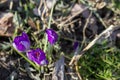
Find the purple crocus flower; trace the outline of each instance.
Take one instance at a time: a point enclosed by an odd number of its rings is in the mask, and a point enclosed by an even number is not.
[[[48,40],[51,45],[55,44],[55,43],[58,39],[58,34],[52,29],[47,29],[46,32],[48,39]]]
[[[30,49],[30,41],[28,36],[24,31],[21,36],[14,37],[16,38],[12,41],[14,42],[12,43],[14,48],[20,52],[25,52]]]
[[[48,64],[48,62],[46,58],[45,54],[40,48],[36,48],[38,49],[28,51],[27,53],[27,57],[32,61],[39,65],[42,65],[40,66]]]

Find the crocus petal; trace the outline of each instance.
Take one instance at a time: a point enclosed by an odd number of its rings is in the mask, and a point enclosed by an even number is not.
[[[28,35],[24,32],[23,31],[22,36],[23,38],[30,43],[30,41]]]
[[[48,37],[48,40],[51,45],[55,44],[56,41],[57,43],[58,38],[58,34],[52,29],[48,29],[47,28],[46,33]]]
[[[25,49],[25,47],[21,45],[17,46],[16,45],[14,42],[13,44],[12,44],[14,48],[20,52],[24,51]]]
[[[30,43],[26,41],[21,41],[21,44],[24,45],[25,49],[28,50],[30,49]]]
[[[13,47],[20,52],[27,52],[25,51],[29,50],[30,46],[30,42],[29,38],[25,32],[23,32],[21,36],[16,36],[14,40],[13,41]]]
[[[46,60],[42,60],[39,64],[41,65],[45,65],[48,64],[48,60],[44,59]]]
[[[32,61],[39,65],[42,65],[40,66],[48,64],[48,62],[46,58],[45,53],[39,48],[38,48],[34,50],[29,50],[27,53],[27,57]]]

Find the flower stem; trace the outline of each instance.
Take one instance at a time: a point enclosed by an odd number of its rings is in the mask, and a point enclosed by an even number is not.
[[[29,63],[37,70],[39,71],[39,67],[37,66],[24,55],[22,54],[24,53],[21,53],[16,50],[17,53],[22,57]]]
[[[53,53],[52,55],[53,49],[53,45],[49,44],[48,45],[47,54],[48,52],[47,57],[49,58],[49,62],[51,62],[53,57]]]
[[[48,26],[48,30],[51,26],[51,23],[53,11],[54,9],[54,5],[53,5],[51,10],[49,19]],[[45,36],[45,41],[44,52],[46,52],[47,46],[47,36]]]

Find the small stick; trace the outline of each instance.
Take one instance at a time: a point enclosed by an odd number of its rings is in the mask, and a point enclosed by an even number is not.
[[[64,25],[75,17],[84,11],[88,9],[87,7],[85,8],[81,11],[76,12],[73,16],[69,17],[67,20],[57,26],[63,26]]]
[[[119,28],[120,28],[120,26],[114,26],[112,25],[106,29],[94,39],[79,53],[81,54],[75,55],[73,56],[69,64],[70,65],[74,64],[72,63],[79,60],[84,53],[85,55],[85,52],[91,48],[100,38],[108,32],[113,31]]]

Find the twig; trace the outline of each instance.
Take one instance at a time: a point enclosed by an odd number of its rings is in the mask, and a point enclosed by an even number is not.
[[[68,26],[78,21],[79,21],[80,18],[79,18],[75,20],[74,20],[67,24],[64,25],[67,26]]]
[[[77,75],[78,75],[79,79],[80,80],[82,80],[82,78],[78,69],[78,64],[76,63],[75,67]]]
[[[103,25],[104,27],[107,28],[106,24],[104,22],[98,13],[96,12],[96,10],[93,9],[93,7],[90,4],[88,4],[89,3],[87,0],[80,0],[83,4],[87,5],[89,10],[91,10],[96,16],[100,21]],[[88,2],[87,4],[86,2]],[[85,2],[85,1],[87,1]]]
[[[83,28],[83,39],[80,50],[82,48],[84,43],[85,43],[86,38],[85,33],[85,31],[89,23],[90,18],[92,15],[92,11],[91,11],[88,18],[87,19],[85,24]]]
[[[10,70],[8,68],[7,64],[2,62],[0,62],[0,65],[8,71],[10,72]]]
[[[100,16],[96,11],[92,10],[92,11],[101,22],[106,29],[107,27],[106,25]]]
[[[41,16],[41,14],[40,10],[42,6],[43,3],[42,0],[41,0],[39,4],[38,9],[37,8],[39,16]]]
[[[13,6],[13,0],[10,1],[9,9],[12,10]]]
[[[81,54],[75,55],[74,55],[69,64],[70,65],[74,64],[72,63],[79,60],[84,53],[85,55],[85,52],[91,48],[101,37],[107,33],[107,32],[116,30],[116,29],[120,28],[120,26],[114,26],[112,25],[109,27],[100,34],[87,45],[80,53]]]
[[[87,8],[88,10],[87,6],[86,8],[81,11],[81,10],[76,13],[72,16],[62,23],[57,26],[62,26],[66,24],[67,22],[71,20],[79,14],[86,10]]]

